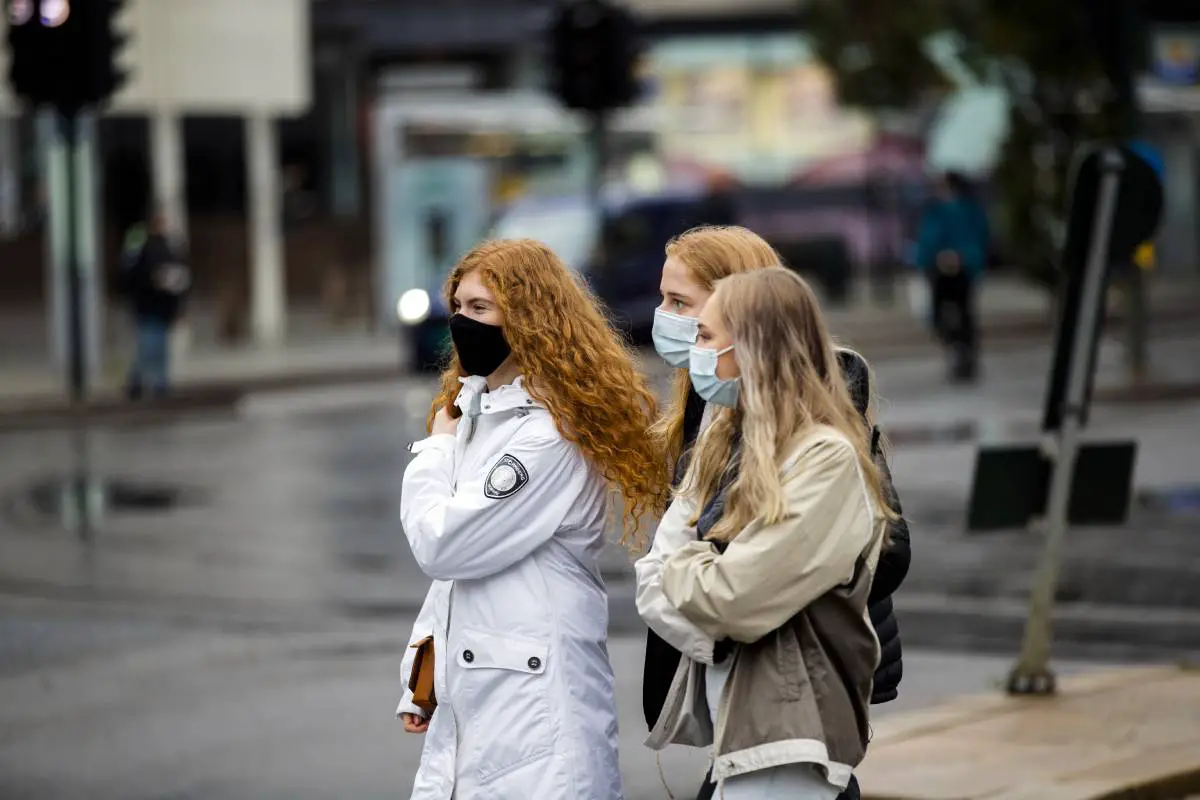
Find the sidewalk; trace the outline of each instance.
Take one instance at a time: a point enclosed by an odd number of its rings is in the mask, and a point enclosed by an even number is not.
[[[193,344],[175,363],[175,384],[181,389],[224,387],[268,388],[277,385],[296,385],[395,377],[407,368],[407,355],[394,332],[369,334],[361,323],[335,326],[316,308],[290,310],[288,339],[278,347],[262,348],[252,345],[225,348],[216,341],[212,311],[199,306],[188,316]],[[50,357],[42,310],[7,310],[0,313],[0,407],[53,404],[62,400],[62,380]],[[873,357],[930,352],[935,348],[924,322],[914,318],[902,286],[898,286],[893,306],[876,306],[860,296],[849,307],[828,309],[829,324],[838,338]],[[1037,287],[1002,277],[985,284],[979,303],[983,337],[988,344],[1049,339],[1053,332],[1053,298]],[[131,347],[127,327],[114,317],[105,344],[105,368],[101,384],[93,392],[99,399],[118,396]],[[1177,318],[1200,307],[1200,286],[1181,291],[1175,286],[1155,285],[1152,300],[1156,319]]]
[[[395,335],[368,333],[361,322],[339,326],[331,324],[318,310],[292,309],[287,340],[277,347],[223,346],[216,340],[211,313],[201,307],[187,319],[192,341],[173,363],[173,384],[182,391],[262,385],[361,380],[370,377],[398,376],[405,366],[403,352]],[[4,312],[0,318],[0,408],[60,403],[64,392],[63,379],[51,362],[40,316],[33,313]],[[118,399],[132,348],[127,326],[114,325],[105,343],[104,368],[99,385],[91,393],[99,400]]]
[[[1058,694],[1047,697],[1011,697],[998,692],[949,699],[928,710],[886,719],[876,726],[865,761],[857,771],[865,799],[874,800],[1104,800],[1120,797],[1177,800],[1200,792],[1200,718],[1194,711],[1200,700],[1200,671],[1172,666],[1090,672],[1060,681]]]

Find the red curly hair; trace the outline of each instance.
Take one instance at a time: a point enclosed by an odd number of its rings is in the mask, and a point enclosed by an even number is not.
[[[623,545],[640,547],[639,523],[646,512],[660,510],[669,496],[667,459],[648,430],[657,416],[656,398],[637,368],[631,351],[616,334],[589,290],[546,245],[532,239],[486,241],[465,255],[452,271],[443,289],[448,308],[457,312],[455,295],[464,276],[477,272],[504,316],[503,330],[530,396],[549,410],[562,437],[578,446],[623,499]],[[426,425],[430,426],[437,411],[444,408],[454,417],[461,414],[454,402],[461,388],[459,378],[466,374],[453,350]]]

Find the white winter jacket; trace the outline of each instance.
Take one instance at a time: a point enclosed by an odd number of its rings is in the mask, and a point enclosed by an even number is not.
[[[598,566],[608,509],[608,486],[576,446],[561,438],[548,411],[534,403],[518,381],[488,393],[483,378],[467,378],[455,404],[464,412],[455,435],[434,435],[410,446],[415,456],[404,474],[401,502],[402,524],[417,563],[433,582],[414,626],[410,643],[432,634],[435,648],[435,690],[439,705],[432,717],[411,798],[415,800],[585,800],[618,800],[623,796],[619,768],[613,674],[606,647],[608,600]],[[420,713],[406,690],[396,713]],[[413,652],[410,647],[401,668],[406,682],[411,668]]]

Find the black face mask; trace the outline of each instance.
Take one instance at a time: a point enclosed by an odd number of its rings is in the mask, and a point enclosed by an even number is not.
[[[460,314],[453,314],[449,322],[450,334],[462,366],[469,375],[486,377],[495,372],[511,354],[511,349],[505,338],[501,327],[480,322]]]

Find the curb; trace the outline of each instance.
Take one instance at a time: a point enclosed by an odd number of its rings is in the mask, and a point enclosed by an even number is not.
[[[168,397],[158,401],[132,402],[111,394],[101,395],[81,406],[73,406],[57,396],[43,400],[29,400],[13,406],[0,406],[0,432],[26,431],[102,423],[132,426],[155,424],[185,417],[232,414],[243,399],[251,393],[329,387],[400,380],[405,373],[395,366],[370,366],[332,371],[317,370],[236,380],[229,379],[207,382],[183,383]]]
[[[183,417],[232,412],[246,394],[392,381],[419,374],[396,363],[332,369],[312,369],[275,375],[179,383],[176,394],[160,402],[133,404],[110,392],[80,407],[69,405],[58,395],[30,398],[8,405],[0,403],[0,432],[24,431],[102,423],[134,426],[159,423]],[[902,322],[862,328],[871,332],[864,336],[846,336],[843,340],[873,359],[905,358],[939,352],[940,346],[918,321],[907,319]],[[1056,321],[1042,314],[1009,315],[980,327],[985,349],[996,351],[1011,351],[1037,345],[1056,330]],[[1129,404],[1191,400],[1200,397],[1200,383],[1166,383],[1158,382],[1129,387],[1096,388],[1096,403]],[[1155,310],[1153,328],[1182,323],[1195,324],[1196,316],[1194,309],[1182,305]],[[1122,314],[1112,314],[1104,331],[1109,336],[1125,328]]]
[[[66,427],[87,426],[98,422],[136,425],[151,424],[193,415],[232,412],[242,395],[236,390],[213,387],[198,387],[194,389],[182,389],[166,399],[137,403],[113,397],[102,397],[79,406],[68,404],[56,398],[53,402],[45,404],[30,403],[0,410],[0,432],[25,432]]]
[[[1054,652],[1059,655],[1089,659],[1154,660],[1200,656],[1200,610],[1139,606],[1117,606],[1080,603],[1058,603],[1055,607],[1052,632]],[[903,643],[914,647],[1017,654],[1019,650],[1028,613],[1028,602],[1008,599],[979,599],[946,595],[906,595],[902,590],[894,597]]]
[[[1165,403],[1189,401],[1200,398],[1200,380],[1173,383],[1159,382],[1148,382],[1119,387],[1097,388],[1094,397],[1095,402],[1116,405],[1132,405],[1150,403]]]
[[[1057,313],[1053,310],[1049,313],[1023,311],[996,315],[991,320],[983,319],[980,323],[979,335],[985,346],[996,343],[1016,342],[1054,336],[1058,326]],[[863,347],[898,348],[924,343],[936,346],[924,323],[907,316],[901,321],[890,321],[882,324],[867,324],[862,326],[869,334],[862,336],[847,336],[847,341]],[[1160,327],[1164,324],[1194,323],[1197,315],[1196,302],[1179,302],[1152,309],[1149,328]],[[1111,335],[1126,330],[1128,317],[1121,309],[1107,315],[1103,330],[1104,334]],[[836,327],[836,319],[831,322]]]
[[[1055,656],[1088,660],[1151,661],[1200,658],[1200,610],[1140,606],[1136,607],[1059,603],[1055,607],[1052,644]],[[908,595],[902,590],[894,597],[903,646],[914,648],[1017,656],[1029,610],[1026,601],[1003,599],[981,599],[945,594]],[[645,626],[636,611],[631,575],[624,582],[607,575],[610,594],[610,635],[644,635]]]

